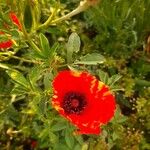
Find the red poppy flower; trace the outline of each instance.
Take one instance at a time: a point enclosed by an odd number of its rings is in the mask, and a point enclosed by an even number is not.
[[[10,12],[9,15],[12,22],[17,26],[20,31],[22,28],[21,24],[18,18],[14,12]]]
[[[60,114],[66,118],[75,125],[78,129],[77,133],[86,134],[99,134],[100,132],[100,127],[102,124],[106,124],[114,115],[115,107],[115,99],[114,97],[107,86],[102,82],[98,80],[93,76],[86,72],[65,71],[61,71],[56,77],[53,82],[54,94],[52,101],[52,105]]]

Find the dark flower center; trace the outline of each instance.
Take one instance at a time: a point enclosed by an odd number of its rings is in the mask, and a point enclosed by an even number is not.
[[[62,108],[63,108],[66,114],[81,114],[81,113],[84,109],[87,103],[84,95],[80,93],[76,92],[69,92],[65,94],[62,104]]]

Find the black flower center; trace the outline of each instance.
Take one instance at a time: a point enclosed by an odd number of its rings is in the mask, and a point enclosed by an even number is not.
[[[85,97],[83,94],[76,92],[69,92],[65,94],[62,104],[62,108],[63,108],[66,114],[81,114],[87,104]]]

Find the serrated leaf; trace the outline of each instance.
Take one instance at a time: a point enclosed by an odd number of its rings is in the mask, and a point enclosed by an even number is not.
[[[94,65],[101,64],[105,62],[105,60],[104,56],[100,55],[102,54],[96,53],[90,53],[92,54],[88,54],[80,58],[80,61],[75,61],[74,64],[79,64],[90,65]]]
[[[72,58],[73,52],[78,52],[80,49],[81,41],[80,43],[80,38],[77,33],[72,33],[69,38],[68,40],[67,47],[67,62],[70,62],[68,63],[72,62]]]
[[[44,56],[47,57],[49,56],[50,51],[50,47],[48,39],[46,38],[44,34],[40,33],[39,37],[40,39],[40,43],[42,50]]]
[[[7,73],[14,81],[20,85],[21,85],[28,89],[29,88],[29,84],[25,77],[24,78],[23,74],[18,71],[12,70],[8,70],[6,71]]]

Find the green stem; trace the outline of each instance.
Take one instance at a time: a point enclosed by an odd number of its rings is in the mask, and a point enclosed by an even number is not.
[[[24,62],[37,64],[42,64],[40,62],[29,60],[15,56],[12,56],[10,57]]]
[[[33,49],[34,50],[39,53],[41,51],[37,46],[31,39],[27,32],[23,22],[24,18],[23,19],[23,15],[21,12],[21,18],[20,16],[21,19],[20,20],[22,24],[22,31],[24,35],[24,36],[27,40],[29,44],[30,44]]]
[[[71,12],[67,14],[66,15],[52,21],[51,24],[55,24],[64,20],[66,20],[84,11],[89,7],[89,5],[87,1],[83,1],[85,2],[80,3],[80,5],[75,9]]]
[[[66,20],[84,11],[90,6],[88,2],[86,0],[79,3],[81,4],[75,9],[69,13],[64,16],[61,17],[52,21],[53,17],[55,14],[57,9],[55,9],[55,10],[49,17],[46,22],[38,27],[38,29],[45,28],[52,24],[55,24],[60,22],[64,20]]]
[[[37,29],[38,30],[43,28],[47,28],[51,23],[53,18],[57,11],[57,8],[54,9],[54,10],[45,23],[41,24]]]

